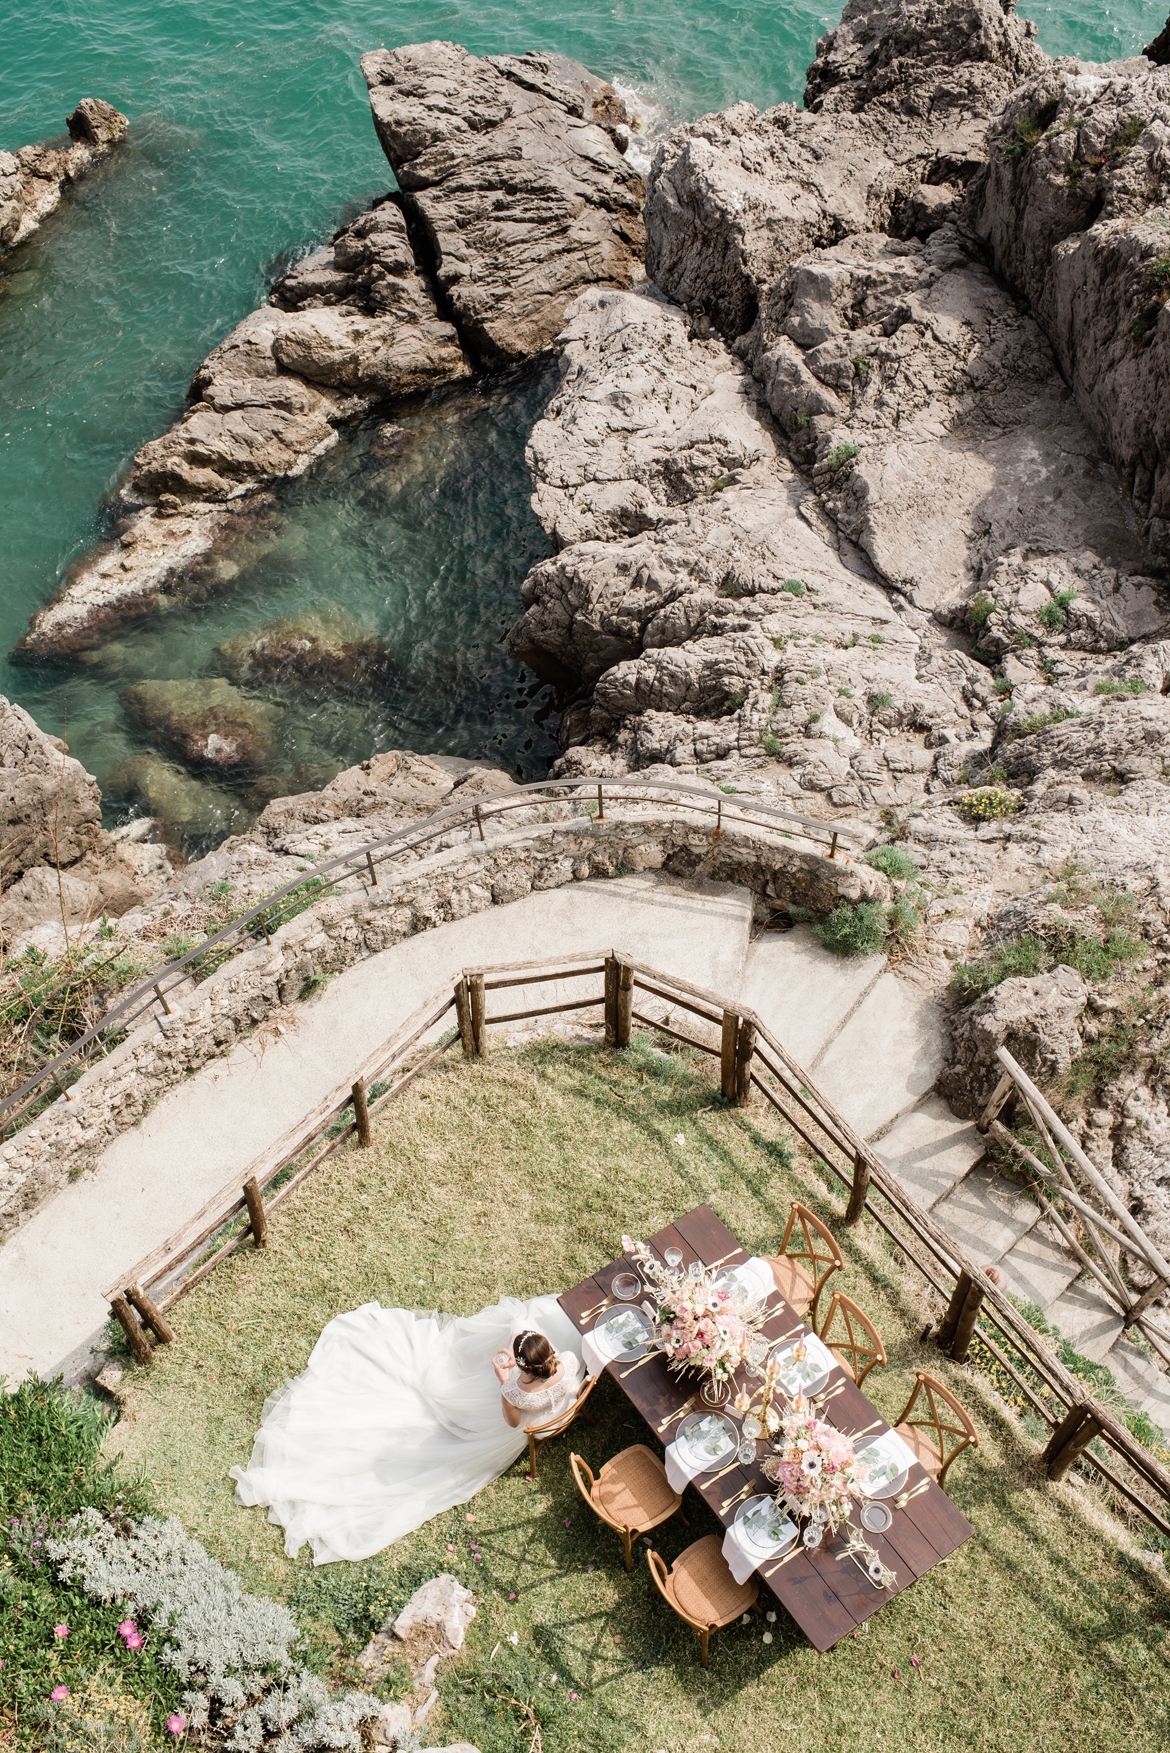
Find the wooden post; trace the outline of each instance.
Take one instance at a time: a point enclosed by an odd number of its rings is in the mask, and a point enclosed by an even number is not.
[[[1152,1303],[1169,1288],[1163,1280],[1156,1278],[1124,1315],[1123,1326],[1127,1330],[1138,1321]]]
[[[472,1058],[475,1052],[471,1017],[470,998],[466,976],[461,975],[455,984],[454,995],[458,1030],[462,1043],[463,1054],[465,1058]]]
[[[151,1328],[160,1343],[168,1344],[175,1342],[176,1334],[155,1302],[136,1283],[126,1287],[125,1295],[145,1324]]]
[[[940,1349],[945,1349],[952,1345],[957,1325],[973,1282],[971,1275],[963,1268],[959,1274],[947,1312],[939,1326],[936,1337],[936,1342]]]
[[[259,1185],[255,1177],[251,1177],[244,1185],[243,1192],[248,1212],[251,1231],[257,1248],[265,1248],[267,1239],[267,1217]]]
[[[870,1161],[863,1151],[858,1151],[854,1158],[854,1170],[852,1184],[844,1219],[845,1225],[851,1225],[860,1218],[868,1193],[870,1178]]]
[[[737,1106],[747,1106],[751,1099],[751,1083],[752,1065],[756,1042],[756,1025],[746,1019],[741,1019],[736,1040],[735,1067],[735,1101]]]
[[[1014,1080],[1009,1072],[1005,1072],[997,1084],[986,1106],[977,1122],[977,1127],[980,1132],[987,1132],[993,1122],[997,1117],[1014,1088]]]
[[[154,1355],[149,1342],[137,1316],[121,1292],[110,1298],[110,1308],[121,1324],[131,1351],[137,1363],[144,1366],[149,1365]]]
[[[616,1007],[616,1047],[623,1049],[630,1046],[634,977],[633,967],[619,961],[618,968],[618,981]]]
[[[600,823],[605,820],[604,809],[603,788],[599,782],[597,789],[598,808],[597,819]]]
[[[965,1300],[957,1318],[950,1349],[951,1358],[960,1364],[966,1361],[981,1305],[985,1297],[986,1283],[974,1279],[970,1284]]]
[[[154,988],[155,993],[162,1007],[165,1014],[169,1016],[173,1014],[172,1009],[168,1002],[166,997],[163,992],[159,983],[155,983]]]
[[[619,963],[611,953],[605,960],[604,983],[604,1025],[606,1046],[617,1047],[618,986],[619,982]]]
[[[1054,1431],[1043,1453],[1048,1479],[1055,1481],[1063,1479],[1078,1458],[1094,1439],[1102,1435],[1102,1428],[1083,1404],[1077,1404]]]
[[[736,1094],[736,1051],[740,1018],[736,1013],[725,1010],[723,1014],[721,1044],[721,1094],[726,1101],[734,1103]]]
[[[358,1143],[363,1148],[369,1148],[372,1142],[368,1107],[364,1083],[360,1078],[352,1087],[352,1102],[355,1118]]]
[[[830,860],[834,861],[838,842],[838,834],[835,830],[832,834],[830,849],[828,856]]]
[[[481,972],[469,977],[469,994],[473,1044],[475,1055],[480,1058],[487,1056],[486,1015],[486,1006],[484,976]]]

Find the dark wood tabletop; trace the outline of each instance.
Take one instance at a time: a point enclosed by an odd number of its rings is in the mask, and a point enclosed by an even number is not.
[[[829,1539],[811,1552],[799,1544],[784,1557],[760,1566],[755,1575],[765,1582],[816,1648],[825,1651],[968,1539],[974,1528],[917,1462],[909,1471],[905,1490],[926,1485],[899,1510],[891,1501],[894,1522],[886,1533],[865,1536],[897,1579],[888,1589],[877,1588],[852,1560],[840,1556],[845,1542]],[[606,1366],[662,1445],[672,1441],[680,1420],[664,1425],[695,1392],[694,1377],[676,1378],[659,1352],[648,1361],[628,1364],[618,1360]],[[708,1205],[701,1205],[645,1241],[659,1254],[671,1244],[681,1249],[685,1265],[693,1261],[731,1266],[750,1256]],[[832,1396],[818,1414],[844,1431],[874,1437],[891,1428],[840,1366],[828,1384]],[[764,1494],[775,1492],[761,1471],[761,1460],[732,1469],[711,1483],[701,1475],[691,1482],[724,1526],[732,1524],[739,1504],[723,1507],[747,1485]],[[558,1298],[580,1332],[593,1326],[591,1310],[608,1297],[611,1278],[627,1261],[618,1259]],[[810,1329],[777,1292],[768,1299],[769,1318],[762,1332],[772,1340],[809,1333]]]

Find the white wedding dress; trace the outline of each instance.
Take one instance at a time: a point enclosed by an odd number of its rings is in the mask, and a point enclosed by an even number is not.
[[[578,1358],[568,1348],[580,1338],[553,1295],[522,1302],[510,1297],[468,1319],[383,1307],[374,1301],[333,1319],[323,1330],[304,1372],[267,1399],[249,1465],[230,1469],[241,1504],[269,1506],[269,1520],[285,1527],[285,1551],[293,1558],[308,1539],[317,1564],[369,1557],[451,1506],[465,1502],[508,1467],[527,1446],[524,1430],[507,1425],[500,1405],[501,1387],[492,1367],[493,1355],[526,1328],[545,1333],[560,1355],[565,1377],[554,1388],[527,1394],[508,1383],[507,1398],[539,1421],[552,1416],[575,1398],[580,1382]]]

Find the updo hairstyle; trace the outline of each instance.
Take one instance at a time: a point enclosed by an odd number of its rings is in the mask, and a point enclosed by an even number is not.
[[[549,1379],[555,1374],[559,1365],[559,1359],[549,1340],[541,1333],[526,1329],[513,1340],[513,1353],[522,1370],[531,1377],[539,1379]]]

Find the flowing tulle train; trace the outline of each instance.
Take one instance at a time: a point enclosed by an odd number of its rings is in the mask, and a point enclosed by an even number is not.
[[[568,1352],[580,1338],[552,1295],[524,1302],[509,1297],[467,1319],[384,1307],[372,1302],[332,1320],[322,1332],[304,1372],[267,1400],[248,1467],[231,1469],[240,1503],[269,1506],[269,1519],[286,1529],[285,1550],[291,1558],[309,1540],[317,1564],[368,1557],[444,1510],[467,1500],[515,1461],[526,1445],[525,1434],[505,1423],[491,1357],[526,1326],[545,1333],[559,1352]]]

